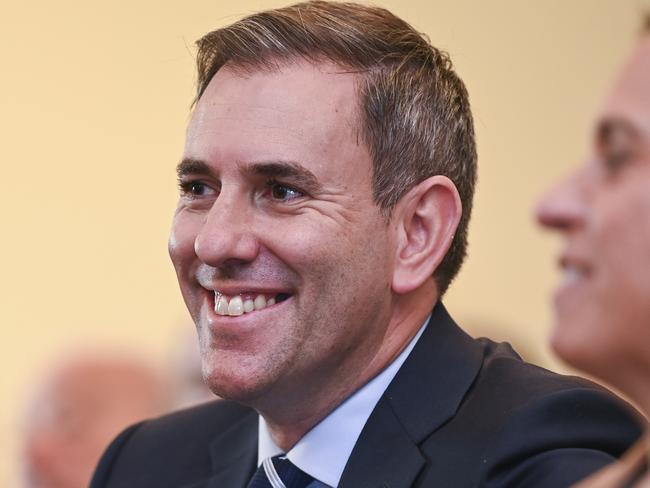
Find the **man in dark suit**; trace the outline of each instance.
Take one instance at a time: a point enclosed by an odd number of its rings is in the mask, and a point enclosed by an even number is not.
[[[613,396],[581,380],[561,377],[523,363],[508,346],[470,339],[449,317],[440,300],[463,261],[476,169],[474,134],[467,93],[447,57],[404,22],[383,9],[352,4],[312,2],[253,15],[199,40],[197,98],[178,172],[181,192],[169,245],[183,295],[198,329],[204,376],[213,391],[230,401],[200,407],[129,428],[112,444],[98,467],[93,487],[398,487],[417,486],[564,487],[615,458],[639,433],[633,416]]]

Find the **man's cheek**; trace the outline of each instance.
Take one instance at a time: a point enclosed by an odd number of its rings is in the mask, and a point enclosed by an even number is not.
[[[198,233],[200,229],[200,223],[196,221],[196,218],[177,216],[174,220],[170,234],[168,245],[169,254],[178,272],[186,260],[195,258],[194,244]]]

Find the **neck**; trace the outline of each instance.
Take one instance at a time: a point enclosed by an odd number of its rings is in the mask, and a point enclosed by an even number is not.
[[[647,420],[650,420],[650,381],[647,380],[650,378],[650,368],[648,368],[644,361],[635,361],[629,358],[625,368],[616,368],[615,374],[608,377],[604,374],[594,374],[598,377],[602,378],[630,399],[640,410]]]
[[[432,280],[413,293],[394,297],[391,311],[383,336],[373,343],[368,344],[343,358],[333,358],[341,363],[336,373],[323,378],[315,371],[301,382],[312,388],[300,388],[302,397],[296,397],[295,391],[288,391],[274,395],[276,401],[266,401],[254,406],[265,419],[271,436],[276,444],[287,453],[304,435],[332,412],[345,400],[378,375],[397,358],[417,333],[437,300],[435,285]]]

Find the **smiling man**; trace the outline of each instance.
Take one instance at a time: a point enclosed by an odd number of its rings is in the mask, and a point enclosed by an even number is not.
[[[615,398],[581,380],[557,376],[524,363],[507,345],[469,338],[453,321],[439,301],[462,264],[476,173],[476,156],[472,118],[465,86],[452,69],[450,60],[410,26],[384,9],[342,3],[312,2],[256,14],[207,35],[198,42],[198,95],[188,130],[184,156],[178,167],[180,195],[169,244],[182,292],[197,327],[205,380],[224,401],[131,427],[115,441],[100,464],[93,486],[182,487],[313,487],[504,486],[563,487],[615,458],[639,433],[631,416]]]
[[[552,342],[555,351],[568,363],[606,381],[633,399],[646,415],[650,415],[650,92],[650,17],[641,38],[609,94],[596,121],[590,157],[565,180],[557,184],[542,200],[537,211],[538,219],[543,226],[561,233],[566,242],[559,263],[564,275],[562,284],[555,293],[556,322]],[[650,432],[646,428],[646,435],[623,459],[583,482],[579,488],[650,487]]]

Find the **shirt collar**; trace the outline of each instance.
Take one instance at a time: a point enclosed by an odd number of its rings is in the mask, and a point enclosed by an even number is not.
[[[365,424],[379,400],[421,336],[431,316],[429,316],[414,337],[395,360],[378,375],[348,398],[318,424],[303,436],[286,455],[292,463],[311,476],[332,487],[337,487],[342,474],[349,457]],[[265,458],[284,453],[275,443],[268,432],[268,427],[263,417],[259,415],[258,444],[258,467]]]

